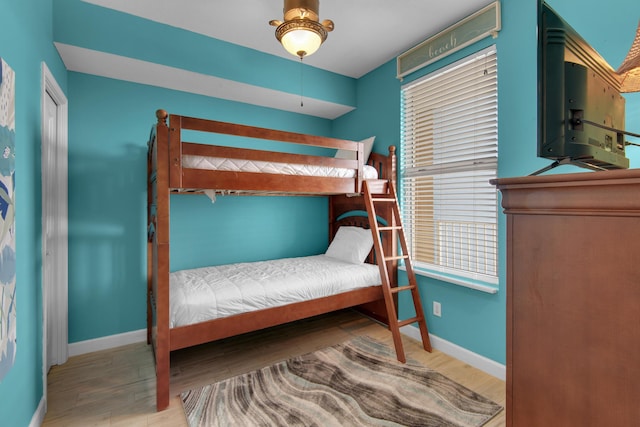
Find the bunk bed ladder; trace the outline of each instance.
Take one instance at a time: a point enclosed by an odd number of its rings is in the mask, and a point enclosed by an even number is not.
[[[373,236],[375,253],[381,276],[385,303],[389,325],[391,331],[398,360],[404,363],[406,359],[401,338],[400,327],[414,323],[418,323],[424,350],[431,352],[431,345],[416,279],[408,249],[402,224],[398,201],[393,183],[389,181],[386,187],[388,193],[380,194],[372,194],[365,180],[363,186],[366,207]],[[416,313],[414,317],[399,321],[394,302],[394,295],[404,291],[410,291]],[[403,259],[409,284],[405,286],[392,286],[386,262],[395,262]],[[384,253],[381,233],[389,233],[394,236],[396,231],[401,247],[402,255]],[[377,219],[376,204],[385,204],[391,208],[392,214],[391,222],[384,226],[380,226]]]

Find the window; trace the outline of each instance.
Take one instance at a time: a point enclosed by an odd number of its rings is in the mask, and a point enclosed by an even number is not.
[[[497,64],[495,47],[491,47],[402,87],[401,162],[400,166],[403,221],[413,265],[419,271],[424,270],[442,278],[460,282],[497,284],[497,190],[488,182],[497,176]]]

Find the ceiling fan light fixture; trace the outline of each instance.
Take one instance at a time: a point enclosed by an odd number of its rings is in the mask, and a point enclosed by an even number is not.
[[[327,34],[326,30],[319,24],[313,21],[299,19],[288,21],[280,25],[276,31],[276,37],[287,51],[292,54],[301,57],[308,56],[316,52],[322,43],[326,40]]]
[[[324,20],[321,24],[318,19],[319,0],[285,0],[284,6],[284,22],[274,20],[270,21],[270,25],[277,26],[275,33],[277,39],[290,54],[303,58],[316,52],[327,37],[328,32],[333,30],[335,24],[330,20]]]

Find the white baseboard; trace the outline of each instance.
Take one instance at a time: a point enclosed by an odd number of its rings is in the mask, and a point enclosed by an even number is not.
[[[45,409],[45,398],[43,397],[40,401],[40,402],[35,412],[32,417],[29,427],[40,427],[42,424],[44,420],[46,412]]]
[[[506,380],[506,366],[455,344],[429,333],[430,340],[433,348],[438,350],[466,363],[491,375],[504,381]],[[402,333],[421,342],[421,336],[418,328],[412,325],[408,325],[401,328]]]
[[[145,328],[140,330],[114,335],[78,342],[69,344],[68,348],[69,352],[69,357],[108,349],[130,344],[146,341],[147,337],[147,332]]]

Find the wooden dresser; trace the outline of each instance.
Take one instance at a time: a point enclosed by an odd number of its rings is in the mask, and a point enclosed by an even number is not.
[[[492,181],[502,193],[502,205],[507,216],[507,408],[507,426],[527,427],[544,426],[640,426],[640,170],[623,170],[499,179]]]

